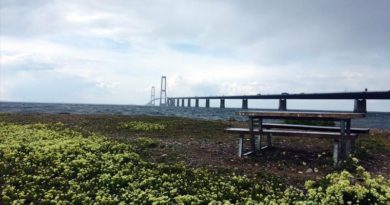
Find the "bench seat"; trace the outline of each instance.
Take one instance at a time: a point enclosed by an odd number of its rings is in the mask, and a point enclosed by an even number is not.
[[[340,131],[340,127],[326,126],[317,126],[309,125],[291,124],[287,124],[269,123],[263,123],[263,128],[269,129],[271,128],[290,129],[299,129],[317,131],[321,131],[338,132]],[[368,128],[352,128],[350,129],[351,133],[361,134],[365,134],[369,133],[370,129]]]
[[[288,130],[268,129],[263,129],[262,134],[271,134],[275,136],[300,136],[304,137],[313,136],[328,138],[341,138],[345,139],[352,138],[356,138],[357,134],[356,133],[352,133],[349,135],[343,135],[342,136],[340,132],[334,132],[314,131]],[[232,134],[240,134],[244,135],[246,134],[250,134],[250,132],[249,128],[229,128],[225,129],[225,132]],[[257,133],[260,131],[258,129],[254,129],[254,132]]]

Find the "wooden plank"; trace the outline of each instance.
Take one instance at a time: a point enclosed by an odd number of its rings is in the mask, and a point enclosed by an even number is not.
[[[228,128],[224,130],[225,132],[233,134],[249,134],[250,132],[248,128]],[[258,130],[253,130],[256,132],[258,132]]]
[[[349,135],[343,135],[339,132],[327,132],[311,131],[307,131],[287,130],[280,130],[268,129],[264,129],[263,132],[265,134],[271,134],[279,136],[313,136],[315,135],[321,137],[325,137],[352,138],[356,138],[357,134],[352,133]],[[226,130],[225,128],[225,132],[233,134],[250,134],[250,130],[247,128],[227,128]],[[260,132],[259,131],[258,129],[254,129],[255,134],[256,133]]]
[[[256,153],[254,151],[250,151],[245,153],[244,152],[243,156],[248,156]]]
[[[323,131],[332,131],[336,132],[341,130],[340,129],[339,127],[327,126],[316,126],[308,125],[292,124],[288,124],[270,123],[263,123],[263,127],[267,129],[273,128],[288,129],[300,129],[304,130]],[[351,133],[355,133],[364,134],[369,133],[370,129],[368,128],[352,128],[350,129]]]
[[[263,133],[270,133],[274,135],[283,136],[315,136],[313,135],[324,137],[335,137],[350,138],[354,138],[358,135],[354,134],[346,135],[342,135],[338,132],[328,132],[310,131],[303,131],[285,130],[275,130],[269,129],[271,130],[263,130]]]
[[[245,116],[258,117],[274,119],[274,118],[281,119],[290,119],[294,118],[299,119],[316,119],[320,120],[322,119],[335,120],[346,119],[361,118],[365,117],[365,114],[361,113],[352,113],[330,112],[304,112],[282,111],[241,111],[236,113],[238,115]]]

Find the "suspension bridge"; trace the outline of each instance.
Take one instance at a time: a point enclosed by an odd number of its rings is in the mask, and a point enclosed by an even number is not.
[[[390,90],[386,91],[367,91],[367,90],[360,92],[344,92],[322,93],[303,93],[291,94],[287,93],[260,95],[262,94],[254,95],[241,95],[219,96],[198,96],[176,97],[167,97],[166,88],[166,76],[162,76],[161,81],[160,98],[155,98],[155,87],[153,86],[151,90],[151,101],[146,105],[154,106],[159,101],[159,106],[182,107],[192,107],[192,102],[194,102],[194,107],[198,108],[200,99],[205,101],[205,108],[210,108],[210,100],[219,100],[219,108],[225,108],[225,100],[242,100],[242,109],[248,109],[248,100],[274,99],[279,100],[279,105],[278,109],[281,111],[287,111],[287,99],[302,100],[354,100],[354,106],[353,111],[356,112],[363,113],[367,112],[367,100],[390,100]]]
[[[167,104],[166,84],[166,76],[162,76],[161,78],[160,93],[160,97],[158,98],[155,97],[155,88],[156,87],[152,86],[151,91],[151,97],[150,101],[145,105],[150,106],[155,106],[158,101],[160,106],[166,106]]]

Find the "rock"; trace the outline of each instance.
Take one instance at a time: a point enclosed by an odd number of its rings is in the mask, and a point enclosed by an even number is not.
[[[318,171],[318,169],[316,168],[314,168],[314,172],[317,173]]]
[[[313,173],[313,169],[309,168],[306,170],[306,173]]]
[[[166,157],[168,155],[166,154],[162,154],[161,157]]]
[[[305,167],[307,164],[306,162],[302,162],[302,163]]]
[[[302,171],[298,171],[299,174],[303,174],[303,172]]]

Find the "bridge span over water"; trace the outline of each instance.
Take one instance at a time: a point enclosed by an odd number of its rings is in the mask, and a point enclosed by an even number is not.
[[[241,95],[219,96],[209,96],[175,97],[167,97],[167,105],[175,107],[191,107],[191,102],[195,101],[195,107],[199,107],[199,100],[205,100],[205,107],[208,108],[210,107],[210,100],[220,100],[220,108],[225,108],[225,99],[231,99],[242,100],[242,109],[248,109],[248,100],[275,99],[279,99],[279,110],[283,111],[287,109],[287,99],[302,100],[354,100],[354,112],[367,112],[367,100],[390,100],[390,90],[388,91],[378,91],[350,92],[345,92],[323,93],[301,93],[291,94],[287,93],[260,95],[262,94],[254,95]]]

